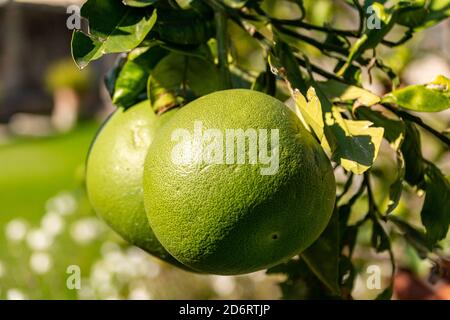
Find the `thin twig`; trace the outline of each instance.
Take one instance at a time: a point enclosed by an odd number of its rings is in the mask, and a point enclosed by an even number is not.
[[[281,32],[287,35],[295,38],[305,42],[309,44],[322,51],[322,50],[326,50],[335,52],[339,53],[343,55],[348,55],[348,50],[344,47],[339,46],[327,43],[323,43],[312,38],[308,36],[306,36],[288,28],[284,27],[280,25],[274,25],[275,28]]]
[[[346,182],[344,185],[342,192],[336,197],[336,203],[346,194],[352,185],[353,181],[354,174],[351,171]]]
[[[450,138],[428,125],[428,124],[424,123],[422,119],[411,114],[405,111],[399,109],[387,103],[382,103],[383,106],[398,116],[409,121],[413,122],[421,127],[433,135],[440,140],[449,147],[450,147]]]
[[[358,12],[359,18],[359,25],[357,33],[358,37],[361,36],[361,35],[363,31],[365,18],[365,14],[362,6],[360,5],[359,0],[353,0],[353,3],[356,8]]]
[[[273,23],[274,23],[287,26],[298,27],[307,30],[311,30],[318,31],[326,33],[332,33],[343,36],[355,38],[358,37],[357,31],[338,29],[327,27],[309,24],[302,21],[297,20],[283,19],[272,18],[269,20]]]
[[[409,29],[403,36],[401,39],[395,42],[387,41],[389,40],[383,40],[381,43],[389,47],[396,47],[401,45],[405,43],[410,40],[413,36],[413,30],[411,29]]]
[[[368,199],[369,207],[369,213],[375,214],[375,218],[379,212],[378,208],[376,204],[371,185],[370,179],[370,175],[368,171],[366,171],[365,173],[364,171],[364,176],[363,181],[366,187]]]
[[[265,47],[269,47],[272,45],[272,41],[268,39],[262,34],[254,28],[254,29],[250,30],[241,20],[239,13],[231,8],[228,7],[219,1],[213,0],[203,0],[212,8],[216,11],[221,11],[227,14],[228,18],[234,22],[242,29],[245,31],[251,36],[257,40]]]
[[[262,9],[256,4],[251,7],[257,12],[257,13],[265,17],[271,24],[277,25],[297,27],[308,30],[313,30],[328,33],[332,33],[348,37],[359,37],[356,31],[345,30],[339,29],[335,29],[330,27],[326,27],[315,25],[310,24],[302,21],[302,19],[294,19],[296,20],[288,19],[280,19],[273,17],[269,15]]]
[[[350,82],[340,77],[336,76],[336,75],[325,70],[313,64],[309,64],[312,71],[328,79],[332,79],[343,83],[350,84],[352,84]],[[307,62],[305,61],[301,58],[296,56],[296,59],[299,65],[305,68],[309,67],[308,66]]]

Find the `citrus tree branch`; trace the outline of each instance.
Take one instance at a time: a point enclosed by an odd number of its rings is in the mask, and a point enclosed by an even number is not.
[[[343,189],[341,193],[336,197],[336,203],[338,203],[341,198],[346,194],[352,185],[353,183],[354,174],[351,171],[343,187]]]
[[[398,116],[404,119],[412,122],[418,125],[433,135],[449,147],[450,147],[450,138],[430,126],[423,121],[422,119],[407,112],[399,109],[390,104],[386,103],[381,104],[387,109],[389,110]]]
[[[307,62],[301,58],[296,56],[296,59],[299,65],[305,68],[308,68],[308,65],[314,73],[318,74],[328,79],[332,79],[340,82],[350,84],[350,82],[340,77],[336,76],[336,75],[325,70],[319,67],[318,66]]]
[[[306,36],[295,31],[278,24],[274,24],[275,28],[282,33],[289,36],[293,37],[311,45],[315,47],[321,51],[326,50],[336,52],[346,56],[349,53],[347,49],[343,47],[318,41],[308,36]]]
[[[364,176],[363,180],[366,187],[368,200],[369,206],[369,213],[375,214],[379,212],[374,198],[370,180],[370,174],[366,171],[365,173],[364,171]]]
[[[352,0],[354,7],[357,9],[359,18],[359,25],[357,33],[358,37],[362,34],[364,26],[365,16],[365,14],[363,8],[359,2],[359,0]]]
[[[287,26],[298,27],[306,30],[310,30],[322,32],[327,33],[333,33],[337,35],[354,38],[358,37],[357,31],[356,31],[337,29],[329,27],[320,26],[309,24],[302,21],[296,20],[283,19],[271,18],[270,21],[275,24]]]
[[[382,43],[383,44],[389,47],[396,47],[401,45],[412,39],[414,33],[412,29],[409,29],[403,36],[401,39],[395,42],[392,42],[387,40],[383,40]]]
[[[343,36],[348,37],[358,37],[357,31],[345,30],[337,29],[329,27],[319,26],[310,24],[305,22],[300,19],[294,19],[296,20],[288,19],[280,19],[269,16],[263,9],[256,5],[253,5],[252,8],[259,14],[267,19],[271,24],[281,26],[287,26],[298,27],[307,30],[311,30],[323,32],[328,33],[332,33]]]
[[[301,16],[300,16],[299,20],[303,20],[306,16],[306,10],[304,6],[303,0],[297,0],[295,1],[301,12]]]

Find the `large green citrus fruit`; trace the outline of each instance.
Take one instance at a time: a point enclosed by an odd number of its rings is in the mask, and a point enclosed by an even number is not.
[[[277,99],[255,91],[239,89],[216,92],[195,100],[176,113],[158,133],[158,138],[151,146],[145,163],[144,176],[144,201],[150,224],[160,242],[177,260],[198,271],[216,274],[241,274],[271,267],[296,255],[313,243],[325,228],[330,218],[335,200],[335,181],[330,161],[314,138],[302,125],[296,115]],[[238,162],[239,143],[227,145],[226,135],[240,132],[232,129],[241,129],[254,139],[247,139],[246,160]],[[255,140],[260,140],[256,155],[264,154],[264,150],[275,159],[278,150],[279,165],[270,165],[263,158],[255,160],[255,154],[250,147]],[[230,156],[220,163],[220,149],[222,145],[224,156],[228,151]],[[259,139],[267,135],[268,147]],[[277,128],[279,137],[277,142],[276,135]],[[270,172],[269,167],[277,169]]]
[[[172,111],[160,117],[154,115],[147,100],[126,110],[119,108],[105,123],[97,136],[91,148],[87,163],[87,172],[86,179],[88,196],[95,211],[108,225],[127,241],[166,261],[178,265],[182,265],[171,257],[156,238],[150,227],[144,210],[142,185],[143,165],[150,144],[154,138],[157,128],[172,115]]]

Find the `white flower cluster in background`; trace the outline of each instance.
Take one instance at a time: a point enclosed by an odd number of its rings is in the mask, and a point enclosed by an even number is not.
[[[68,192],[62,192],[46,202],[46,212],[42,217],[38,227],[31,227],[31,224],[23,218],[16,218],[7,223],[5,227],[5,237],[7,241],[13,245],[25,244],[30,251],[28,264],[31,271],[39,276],[48,273],[51,269],[53,265],[53,259],[49,252],[57,237],[63,233],[66,223],[64,218],[74,213],[77,207],[77,202],[74,196]],[[7,299],[18,299],[27,297],[17,289],[9,289],[6,295]],[[0,277],[6,275],[6,266],[0,269]]]
[[[118,244],[119,239],[101,220],[94,216],[88,205],[84,211],[79,208],[79,202],[87,199],[84,194],[62,192],[47,201],[44,213],[36,225],[22,218],[16,218],[8,222],[3,229],[8,249],[13,262],[0,261],[0,299],[4,298],[13,300],[28,299],[120,299],[142,300],[155,299],[268,299],[279,298],[280,294],[277,284],[279,278],[267,276],[262,272],[237,277],[204,275],[186,272],[161,261],[138,248],[122,242]],[[76,265],[80,271],[80,286],[74,289],[67,286],[66,280],[69,275],[66,271],[69,265]],[[9,287],[2,287],[2,279],[9,278]]]
[[[79,299],[129,299],[133,300],[166,299],[238,299],[243,298],[270,299],[279,298],[280,294],[277,284],[280,279],[276,277],[268,277],[264,271],[242,276],[224,276],[202,275],[186,272],[170,266],[149,255],[142,250],[135,247],[122,248],[113,242],[105,242],[101,249],[101,258],[93,264],[89,278],[83,279]]]

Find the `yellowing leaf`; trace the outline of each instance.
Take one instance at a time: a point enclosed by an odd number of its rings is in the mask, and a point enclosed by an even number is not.
[[[334,155],[334,160],[339,160],[342,166],[347,170],[351,171],[356,174],[361,174],[371,167],[377,156],[383,136],[384,130],[383,128],[371,127],[372,122],[368,121],[356,121],[343,119],[340,113],[334,107],[333,115],[336,120],[336,124],[333,126],[336,133],[339,137],[339,146]],[[345,136],[343,136],[340,130],[344,131]]]
[[[443,76],[438,76],[434,81],[426,85],[415,85],[396,90],[388,94],[383,97],[383,102],[394,103],[400,107],[406,109],[423,112],[438,112],[450,108],[450,100],[449,79]]]
[[[314,88],[310,88],[307,93],[307,99],[296,89],[293,94],[296,104],[303,118],[311,129],[320,142],[325,151],[329,152],[334,160],[339,163],[347,170],[351,171],[356,174],[361,174],[371,167],[377,156],[384,132],[383,128],[372,127],[372,122],[368,121],[360,121],[343,119],[340,108],[332,106],[325,94],[318,87],[320,96],[317,95]]]
[[[361,105],[368,106],[372,106],[380,101],[380,97],[365,89],[333,80],[327,80],[329,81],[318,83],[318,84],[327,97],[332,101],[340,102],[351,101],[357,101]]]
[[[293,94],[296,105],[299,111],[318,139],[320,141],[322,141],[324,134],[324,122],[322,116],[322,110],[320,102],[315,92],[314,88],[310,87],[307,93],[308,100],[301,94],[299,90],[295,89]]]

